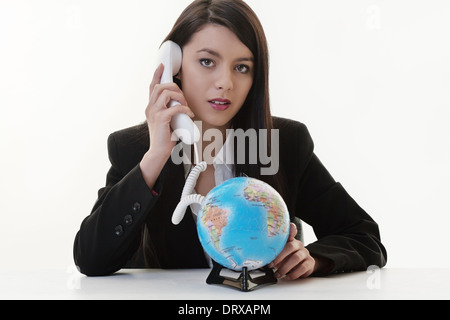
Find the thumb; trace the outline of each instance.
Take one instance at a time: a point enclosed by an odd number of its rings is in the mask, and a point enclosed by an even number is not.
[[[290,224],[290,228],[289,233],[288,241],[292,241],[295,240],[295,236],[296,236],[298,231],[296,226],[295,224],[291,222]]]

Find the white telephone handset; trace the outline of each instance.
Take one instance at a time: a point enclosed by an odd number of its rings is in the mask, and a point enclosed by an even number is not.
[[[179,45],[174,42],[169,40],[162,44],[159,51],[158,61],[164,65],[164,71],[161,80],[161,84],[173,82],[173,76],[177,74],[181,68],[182,58],[182,51]],[[184,113],[179,113],[172,117],[171,124],[171,128],[182,142],[186,144],[191,145],[199,141],[200,137],[200,133],[197,127],[189,116]],[[181,104],[177,101],[172,100],[169,104],[169,107]]]

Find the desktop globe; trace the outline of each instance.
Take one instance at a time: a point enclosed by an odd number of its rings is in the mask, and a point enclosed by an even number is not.
[[[197,228],[199,239],[206,253],[218,264],[234,271],[242,271],[244,268],[249,271],[257,269],[267,265],[275,259],[283,249],[288,238],[290,222],[287,208],[282,198],[276,190],[266,183],[256,179],[244,177],[237,177],[229,180],[211,190],[203,201],[197,217]]]
[[[199,204],[201,209],[197,210],[197,233],[201,244],[204,250],[212,259],[212,269],[206,281],[209,284],[219,284],[239,289],[243,291],[250,291],[261,286],[278,283],[273,270],[268,266],[282,251],[288,239],[290,226],[290,217],[285,202],[277,191],[265,182],[253,178],[241,177],[230,179],[212,189],[205,197],[194,193],[195,185],[201,173],[207,169],[207,162],[201,162],[194,167],[189,174],[182,192],[181,198],[172,216],[172,224],[177,225],[183,220],[188,205]],[[225,268],[240,273],[238,278],[220,275],[220,271]]]

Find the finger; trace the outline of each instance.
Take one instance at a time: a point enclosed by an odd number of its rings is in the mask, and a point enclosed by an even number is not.
[[[306,259],[299,265],[293,268],[288,272],[284,278],[284,279],[289,280],[293,280],[301,278],[306,278],[310,276],[313,272],[314,268],[314,264],[311,260],[307,259]]]
[[[296,240],[295,237],[297,233],[297,228],[295,224],[291,222],[290,225],[289,235],[288,238],[287,243]],[[291,253],[287,252],[283,249],[283,250],[274,261],[270,264],[269,265],[270,269],[274,267],[279,263],[289,254]]]
[[[269,266],[271,268],[278,268],[280,264],[282,264],[283,260],[290,255],[302,249],[303,245],[300,241],[296,240],[294,241],[288,241],[285,246],[281,252]]]
[[[291,222],[290,224],[290,228],[289,233],[288,241],[292,241],[295,240],[295,236],[296,236],[298,231],[296,226],[295,224]]]
[[[284,276],[288,274],[293,271],[293,270],[298,268],[298,269],[294,275],[298,275],[299,276],[307,271],[307,270],[299,266],[301,265],[305,262],[308,257],[308,253],[304,250],[300,250],[288,256],[279,266],[275,274],[276,277],[279,278]]]
[[[178,101],[182,105],[188,105],[184,95],[176,84],[172,83],[173,84],[167,84],[161,85],[159,84],[155,86],[151,96],[150,101],[148,105],[146,110],[146,114],[150,114],[150,112],[156,112],[162,109],[166,109],[168,106],[170,101],[173,100]]]
[[[166,114],[167,117],[170,117],[170,119],[175,115],[179,113],[184,113],[188,115],[188,116],[192,118],[195,116],[191,109],[187,106],[183,105],[177,105],[167,109]]]
[[[155,86],[155,85],[160,84],[161,79],[164,69],[164,65],[161,63],[157,68],[154,73],[151,84],[150,85],[150,93],[152,92]]]
[[[179,89],[175,84],[176,88],[171,87],[167,87],[169,88],[163,90],[158,98],[156,103],[155,105],[159,106],[159,108],[165,107],[166,109],[169,105],[170,101],[174,100],[175,101],[182,105],[187,105],[187,101],[185,99],[184,95]]]

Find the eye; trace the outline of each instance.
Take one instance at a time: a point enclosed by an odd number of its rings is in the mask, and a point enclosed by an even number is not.
[[[239,72],[239,73],[246,74],[250,72],[250,67],[246,65],[242,64],[237,66],[236,66],[235,70]]]
[[[201,58],[200,63],[203,67],[210,68],[214,67],[214,65],[215,65],[213,60],[209,59],[202,59]]]

